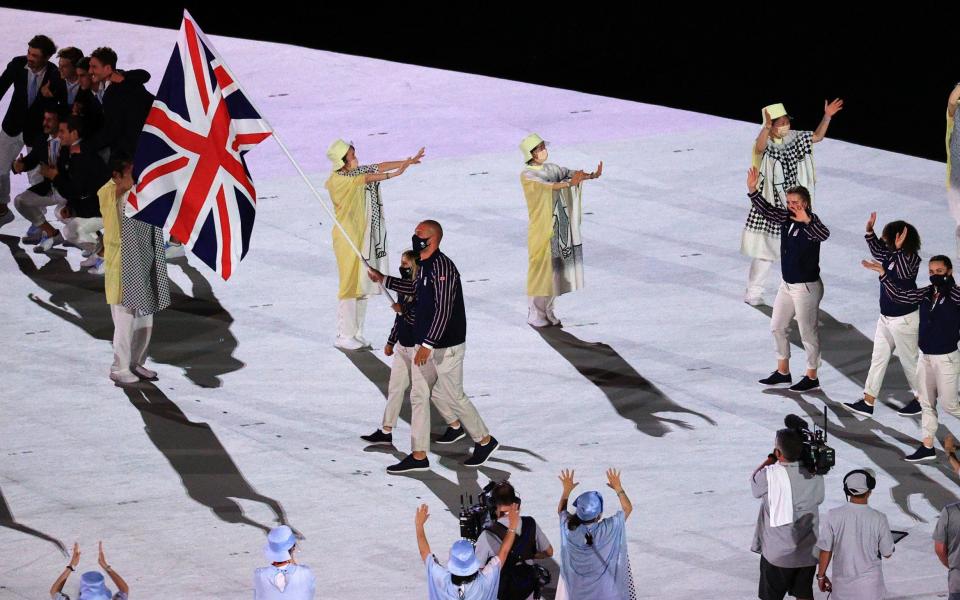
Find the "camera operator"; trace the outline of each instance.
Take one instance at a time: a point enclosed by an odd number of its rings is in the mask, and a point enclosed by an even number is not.
[[[541,569],[534,564],[534,560],[546,559],[553,556],[553,549],[549,541],[532,517],[523,516],[517,528],[516,541],[501,568],[498,600],[531,600],[540,598],[541,584]],[[497,484],[492,490],[491,498],[495,506],[497,520],[486,527],[476,540],[476,554],[480,564],[486,564],[489,559],[498,554],[508,529],[508,512],[514,504],[520,506],[520,499],[516,495],[515,490],[509,482],[505,481]]]
[[[813,581],[819,559],[815,556],[820,505],[824,499],[824,484],[822,476],[812,474],[798,463],[803,449],[803,436],[794,429],[782,429],[777,432],[774,452],[752,473],[751,482],[753,496],[762,500],[753,542],[751,549],[761,555],[758,597],[762,600],[782,600],[787,594],[802,600],[813,600]]]
[[[872,472],[861,469],[850,471],[843,479],[843,490],[848,502],[840,507],[829,510],[824,520],[819,541],[820,555],[817,580],[820,591],[831,593],[830,600],[879,600],[886,597],[881,558],[890,558],[894,551],[894,540],[886,515],[868,506],[868,501],[877,482]],[[830,577],[825,573],[832,560],[832,572]]]

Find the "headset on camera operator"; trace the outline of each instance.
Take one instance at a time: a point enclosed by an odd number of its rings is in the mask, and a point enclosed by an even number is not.
[[[553,549],[549,541],[535,521],[533,517],[523,516],[517,530],[517,536],[514,545],[501,568],[501,572],[498,596],[499,600],[525,600],[541,598],[541,591],[550,579],[550,573],[542,567],[535,564],[534,560],[549,558],[553,556]],[[489,492],[491,511],[494,516],[479,534],[476,541],[476,554],[480,563],[484,564],[499,552],[503,541],[507,533],[507,513],[512,505],[520,506],[522,500],[516,496],[515,490],[509,482],[494,483]]]
[[[868,500],[877,483],[874,475],[867,470],[857,469],[848,473],[843,480],[843,489],[848,502],[842,506],[831,509],[824,518],[818,543],[820,550],[817,580],[820,592],[831,592],[830,600],[878,600],[884,598],[886,593],[881,562],[881,558],[889,558],[894,553],[894,541],[886,515],[868,506]],[[832,560],[831,577],[827,577],[826,570]]]
[[[804,436],[795,429],[782,429],[777,432],[774,452],[752,473],[751,482],[753,496],[762,500],[751,550],[761,554],[758,598],[762,600],[781,600],[788,594],[802,600],[811,600],[813,596],[813,581],[817,563],[815,552],[820,505],[824,499],[824,484],[822,476],[812,473],[798,462],[804,451]]]

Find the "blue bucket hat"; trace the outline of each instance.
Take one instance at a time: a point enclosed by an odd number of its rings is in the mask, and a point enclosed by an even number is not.
[[[451,574],[459,576],[469,576],[477,572],[481,566],[476,556],[474,545],[469,539],[460,539],[453,544],[450,550],[449,558],[447,564],[447,569]]]
[[[289,561],[291,557],[289,551],[296,544],[296,538],[290,527],[285,525],[281,525],[270,530],[268,537],[268,541],[264,549],[264,554],[267,560],[271,562],[282,562]]]
[[[112,597],[112,593],[106,586],[103,574],[97,571],[90,571],[82,574],[79,595],[79,600],[110,600]]]
[[[603,513],[603,498],[601,494],[595,491],[588,491],[579,495],[572,505],[576,508],[576,513],[581,521],[591,521],[599,516]]]

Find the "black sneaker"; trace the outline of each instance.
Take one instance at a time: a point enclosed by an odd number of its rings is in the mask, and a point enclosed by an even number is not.
[[[443,445],[447,445],[452,444],[465,437],[465,433],[463,427],[455,428],[448,426],[444,434],[435,440],[435,443]]]
[[[874,411],[874,406],[869,405],[865,400],[862,399],[854,403],[844,403],[843,405],[848,411],[865,416],[872,416]]]
[[[906,462],[923,462],[934,461],[936,458],[936,452],[934,448],[928,448],[921,444],[917,450],[912,454],[905,457]]]
[[[806,376],[804,376],[799,382],[789,387],[789,390],[793,392],[806,392],[818,390],[820,389],[819,379],[811,379]]]
[[[463,463],[466,467],[478,467],[484,464],[499,446],[499,442],[492,435],[489,442],[485,445],[477,443],[474,444],[474,448],[472,456]]]
[[[915,398],[898,411],[898,415],[903,416],[914,416],[918,415],[922,412],[922,408],[918,400]]]
[[[371,434],[361,436],[361,439],[371,444],[392,444],[392,433],[385,433],[380,429],[378,429]]]
[[[412,454],[407,456],[397,464],[387,467],[386,471],[390,474],[400,474],[409,472],[426,471],[430,469],[429,461],[427,458],[421,459],[415,459]]]
[[[788,385],[792,383],[792,378],[789,373],[785,374],[781,373],[776,369],[769,377],[759,380],[759,384],[766,386],[775,386]]]

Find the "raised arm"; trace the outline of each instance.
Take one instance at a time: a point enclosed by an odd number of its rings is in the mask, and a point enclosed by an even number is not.
[[[79,562],[80,554],[78,543],[75,542],[69,564],[51,586],[50,593],[52,599],[54,597],[61,592],[68,578],[75,570]]]
[[[506,564],[506,559],[514,543],[516,536],[516,530],[520,523],[520,518],[517,504],[513,504],[506,512],[508,517],[508,529],[504,538],[497,556],[501,565]]]
[[[129,594],[129,588],[127,584],[119,574],[115,572],[107,562],[104,555],[102,540],[99,543],[99,555],[98,562],[100,566],[110,577],[121,593]]]
[[[770,205],[764,198],[758,189],[759,177],[759,172],[754,166],[748,170],[747,185],[749,193],[748,196],[753,206],[763,217],[772,222],[779,224],[784,223],[791,218],[789,211]]]
[[[390,161],[377,164],[379,173],[371,173],[364,175],[364,179],[365,183],[376,182],[382,181],[396,177],[404,173],[409,166],[415,164],[419,164],[425,153],[425,148],[421,148],[415,156],[406,159],[402,161]]]
[[[626,494],[622,487],[620,475],[620,471],[610,468],[606,473],[608,481],[607,485],[616,492],[620,501],[622,510],[623,510],[625,519],[629,517],[632,512],[632,504]]]
[[[424,525],[429,517],[428,506],[423,504],[416,510],[415,520],[416,532],[419,550],[421,557],[421,561],[425,561],[431,554],[431,550],[425,534]]]
[[[762,128],[756,139],[754,151],[758,154],[762,154],[765,150],[768,142],[772,125],[772,121],[768,111],[764,109],[764,123]]]
[[[580,482],[573,482],[574,476],[574,470],[562,470],[558,478],[559,478],[562,484],[562,491],[558,507],[558,514],[566,511],[567,509],[568,499],[571,492]]]
[[[820,123],[812,136],[812,142],[817,143],[821,141],[825,138],[832,117],[843,108],[843,103],[842,99],[836,99],[833,101],[828,103],[825,99],[824,106],[824,115]]]

